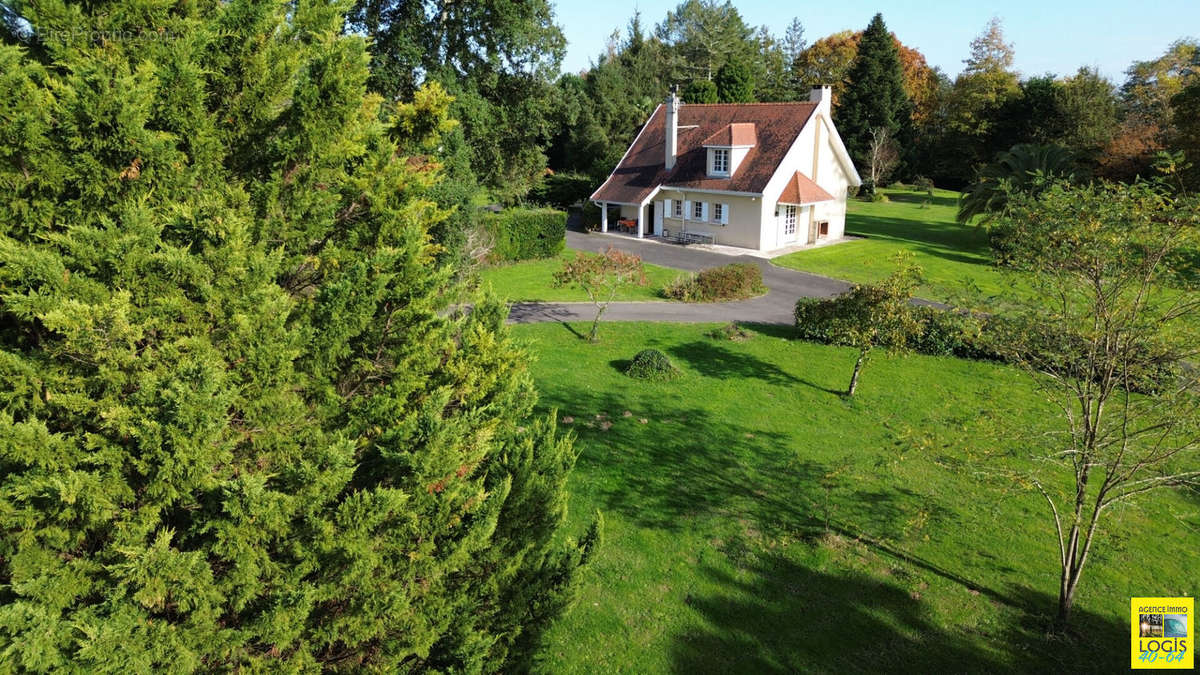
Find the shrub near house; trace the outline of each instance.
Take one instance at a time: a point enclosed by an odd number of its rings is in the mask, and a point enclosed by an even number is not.
[[[483,226],[494,242],[490,258],[494,261],[515,261],[559,256],[565,246],[566,212],[546,208],[534,209],[522,209],[516,208],[484,216]]]
[[[710,302],[734,300],[750,298],[765,293],[767,289],[763,283],[761,269],[755,264],[738,263],[703,270],[693,276],[682,277],[664,288],[664,294],[670,298],[687,302]]]

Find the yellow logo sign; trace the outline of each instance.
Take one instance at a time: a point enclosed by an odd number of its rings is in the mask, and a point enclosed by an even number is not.
[[[1195,628],[1194,597],[1136,597],[1131,599],[1131,669],[1194,669]]]

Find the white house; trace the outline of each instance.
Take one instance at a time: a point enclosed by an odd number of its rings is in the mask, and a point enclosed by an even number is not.
[[[813,86],[808,103],[681,104],[674,90],[654,111],[612,174],[589,198],[602,208],[601,230],[609,230],[609,207],[620,206],[620,218],[639,236],[683,233],[719,244],[765,251],[843,237],[848,187],[862,182],[831,119],[829,86]]]

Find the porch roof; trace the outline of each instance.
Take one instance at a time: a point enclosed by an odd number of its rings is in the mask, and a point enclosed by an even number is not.
[[[835,197],[822,188],[808,177],[797,171],[785,186],[778,200],[779,203],[802,205],[835,200]]]

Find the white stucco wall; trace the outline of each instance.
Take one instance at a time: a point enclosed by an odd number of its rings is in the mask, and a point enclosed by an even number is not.
[[[851,182],[847,170],[837,158],[832,126],[824,110],[814,113],[814,119],[807,124],[781,162],[778,170],[765,188],[762,209],[762,217],[767,226],[762,228],[760,249],[767,250],[780,247],[782,220],[774,217],[777,200],[787,183],[797,171],[814,179],[816,183],[836,198],[834,201],[817,204],[811,209],[805,207],[797,243],[808,243],[809,217],[815,222],[824,220],[829,222],[828,240],[844,236],[847,190]],[[812,152],[818,126],[820,133],[816,173],[814,177]]]
[[[760,240],[761,198],[755,197],[663,189],[659,193],[655,200],[683,200],[689,202],[700,201],[708,203],[708,221],[696,221],[691,212],[685,209],[685,218],[677,218],[673,216],[673,207],[664,214],[664,228],[673,232],[684,231],[705,233],[714,235],[718,244],[751,248],[757,248]],[[724,225],[712,221],[713,215],[712,204],[720,202],[729,207],[728,222]]]

